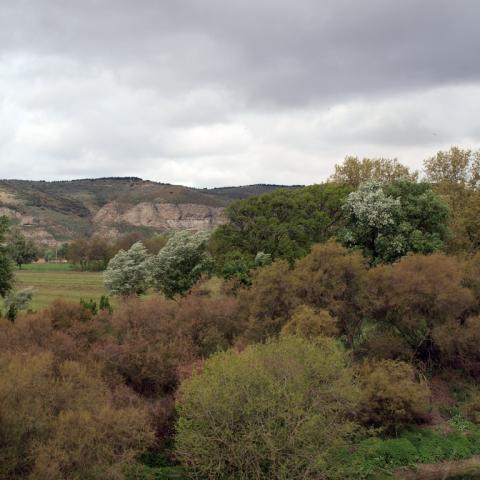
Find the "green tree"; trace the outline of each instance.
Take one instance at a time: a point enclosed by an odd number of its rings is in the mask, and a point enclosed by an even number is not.
[[[207,244],[209,233],[205,232],[193,233],[186,231],[176,232],[167,243],[153,259],[152,265],[153,283],[154,287],[168,298],[172,298],[178,294],[183,294],[190,290],[199,279],[202,274],[211,270],[211,258],[207,251]]]
[[[104,273],[104,283],[106,287],[112,294],[125,296],[144,294],[150,286],[151,280],[151,259],[142,243],[136,242],[128,251],[120,250],[110,261]]]
[[[386,184],[373,180],[362,184],[359,189],[348,196],[344,206],[347,225],[343,233],[343,241],[347,246],[362,249],[365,255],[370,258],[372,263],[383,262],[392,262],[409,253],[429,253],[442,249],[449,234],[448,224],[449,216],[449,209],[431,189],[427,183],[417,183],[406,179],[402,179]]]
[[[335,173],[330,177],[330,181],[341,184],[345,184],[357,189],[362,183],[373,180],[389,183],[403,178],[407,178],[413,181],[417,179],[419,173],[415,172],[411,173],[408,167],[404,166],[396,159],[374,158],[375,159],[365,158],[361,159],[351,156],[347,156],[341,165],[335,165]]]
[[[11,233],[8,238],[8,249],[13,261],[16,263],[19,268],[21,268],[23,264],[27,264],[30,263],[38,257],[38,250],[35,244],[31,239],[27,239],[18,229],[14,229]]]
[[[294,260],[307,254],[312,244],[325,241],[335,235],[342,222],[343,215],[341,205],[351,188],[334,184],[324,184],[295,189],[285,189],[239,201],[229,206],[226,213],[228,220],[227,224],[219,227],[213,234],[210,244],[211,250],[218,264],[222,266],[229,261],[228,254],[233,251],[237,251],[248,256],[253,261],[259,251],[271,255],[272,259],[285,259],[292,265]]]
[[[357,390],[345,354],[332,339],[320,338],[313,344],[300,337],[285,337],[278,340],[251,346],[240,353],[233,351],[214,355],[206,362],[203,371],[182,384],[179,395],[176,449],[178,457],[194,478],[212,480],[230,478],[241,480],[305,480],[338,478],[335,470],[337,466],[331,462],[331,454],[346,443],[353,428],[350,418],[357,401]]]
[[[14,282],[14,274],[11,260],[5,238],[9,228],[9,220],[3,215],[0,219],[0,296],[3,297],[11,290]]]

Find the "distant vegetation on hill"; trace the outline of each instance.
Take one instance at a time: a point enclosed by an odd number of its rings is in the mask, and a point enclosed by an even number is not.
[[[188,228],[201,230],[211,228],[222,222],[223,208],[233,201],[272,191],[280,187],[273,185],[256,185],[207,189],[200,189],[143,180],[135,177],[87,179],[68,181],[52,181],[0,180],[0,215],[5,215],[27,235],[40,242],[53,244],[58,241],[63,241],[100,231],[106,236],[113,237],[142,227],[152,233],[172,229],[183,229]],[[163,204],[167,206],[162,209],[159,205]]]

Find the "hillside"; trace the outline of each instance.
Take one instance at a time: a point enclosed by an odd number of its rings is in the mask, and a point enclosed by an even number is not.
[[[27,236],[51,245],[81,235],[90,235],[95,232],[112,238],[133,229],[141,229],[150,233],[180,229],[206,230],[224,222],[224,209],[231,201],[271,191],[280,187],[275,185],[256,185],[207,189],[199,189],[150,181],[129,177],[125,178],[107,178],[49,182],[45,181],[0,180],[0,215],[7,215]]]

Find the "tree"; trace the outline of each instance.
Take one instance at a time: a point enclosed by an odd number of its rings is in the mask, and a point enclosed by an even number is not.
[[[372,180],[362,184],[359,189],[348,196],[344,206],[347,225],[342,235],[344,243],[350,247],[362,249],[365,255],[370,258],[372,263],[385,262],[392,262],[409,253],[430,253],[442,249],[449,232],[448,227],[449,209],[431,189],[427,183],[417,183],[403,179],[387,184]]]
[[[424,161],[424,167],[428,181],[440,186],[448,186],[455,185],[475,190],[480,189],[480,150],[475,152],[467,149],[463,150],[455,146],[447,151],[440,151],[434,156]]]
[[[453,235],[449,242],[450,251],[469,250],[477,250],[480,246],[480,150],[474,152],[470,150],[464,150],[453,146],[449,151],[440,151],[434,156],[423,162],[427,180],[432,183],[434,189],[449,206],[452,212],[452,227]]]
[[[38,252],[37,248],[35,244],[31,239],[27,239],[17,228],[10,233],[8,240],[8,249],[13,261],[17,264],[17,266],[21,269],[22,265],[30,263],[38,257]]]
[[[14,274],[10,257],[7,246],[5,242],[5,237],[8,231],[9,227],[9,221],[7,217],[3,216],[0,219],[0,296],[3,297],[10,291],[13,285],[14,281]]]
[[[395,264],[377,266],[368,272],[366,283],[368,301],[365,306],[367,316],[401,337],[411,349],[415,359],[430,363],[435,359],[435,349],[432,335],[434,328],[447,322],[462,319],[474,305],[473,293],[463,285],[463,272],[458,260],[440,253],[430,255],[412,255],[403,258]]]
[[[325,241],[335,235],[342,223],[343,215],[341,205],[351,188],[332,184],[323,184],[294,189],[285,189],[239,201],[229,206],[226,212],[228,223],[219,227],[212,236],[210,248],[220,269],[229,260],[228,256],[233,250],[249,256],[252,262],[259,251],[271,255],[272,259],[285,259],[292,265],[294,260],[307,254],[312,244]]]
[[[368,158],[360,159],[352,156],[348,156],[341,165],[335,165],[335,172],[330,178],[331,182],[348,185],[356,189],[363,183],[373,180],[389,183],[403,178],[407,178],[413,181],[417,179],[419,173],[415,172],[411,173],[408,167],[404,166],[396,159],[375,158],[373,159]]]
[[[189,291],[192,287],[199,279],[202,273],[209,272],[211,268],[211,258],[207,251],[207,244],[209,233],[205,232],[193,233],[186,231],[181,231],[175,233],[168,241],[153,260],[152,264],[153,282],[154,287],[168,298],[172,298],[178,294],[182,295]]]
[[[32,300],[33,294],[33,288],[25,288],[17,291],[15,290],[10,290],[6,296],[4,301],[6,313],[6,318],[12,322],[16,320],[19,311],[27,309]]]
[[[150,286],[151,278],[151,259],[142,243],[136,242],[128,251],[120,250],[110,261],[104,273],[104,281],[106,288],[114,294],[124,296],[144,294]]]
[[[309,255],[298,261],[292,275],[293,279],[293,294],[297,300],[318,310],[327,310],[337,321],[337,325],[346,344],[353,351],[356,347],[362,331],[363,321],[364,285],[367,270],[365,261],[359,252],[353,252],[333,242],[315,245]]]
[[[181,385],[179,397],[176,448],[178,457],[194,478],[221,479],[225,478],[269,480],[305,480],[323,478],[335,478],[336,465],[331,463],[331,455],[347,441],[352,431],[351,414],[355,407],[358,395],[345,353],[331,339],[321,338],[313,344],[302,338],[285,336],[278,340],[250,346],[240,353],[233,351],[217,354],[207,360],[201,373],[197,373]]]

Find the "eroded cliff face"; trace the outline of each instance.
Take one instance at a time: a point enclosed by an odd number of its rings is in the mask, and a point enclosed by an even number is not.
[[[97,229],[104,229],[113,228],[119,224],[128,224],[134,226],[149,227],[159,231],[174,230],[194,230],[196,231],[212,229],[226,221],[223,208],[196,204],[182,204],[143,202],[133,206],[125,206],[115,202],[111,202],[99,209],[93,218],[93,223]]]

